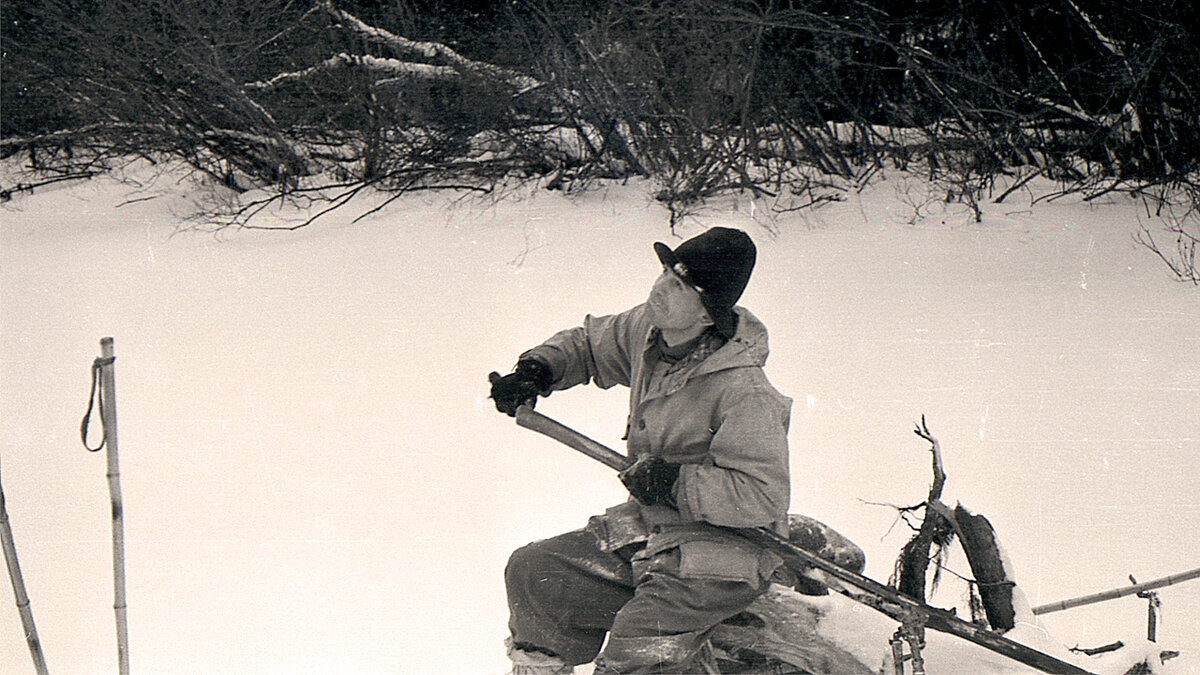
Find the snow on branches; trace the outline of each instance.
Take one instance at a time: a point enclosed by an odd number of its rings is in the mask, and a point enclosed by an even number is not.
[[[383,58],[366,55],[350,54],[342,52],[316,65],[297,71],[280,73],[267,80],[247,83],[246,88],[264,90],[274,88],[284,83],[303,80],[319,73],[328,72],[351,66],[392,76],[392,78],[375,81],[377,85],[401,77],[418,77],[428,79],[447,79],[457,77],[460,73],[452,67],[410,62],[391,58]]]
[[[283,83],[303,80],[316,74],[351,66],[391,77],[377,81],[376,85],[394,81],[398,77],[417,77],[427,79],[454,79],[465,73],[472,73],[504,83],[516,89],[516,96],[540,87],[544,84],[532,77],[488,63],[469,59],[448,46],[437,42],[413,40],[369,24],[352,14],[334,6],[332,0],[325,0],[311,11],[323,10],[344,26],[369,41],[386,46],[399,55],[414,55],[430,60],[443,60],[447,65],[441,65],[341,52],[319,64],[296,71],[280,73],[266,80],[248,83],[245,87],[255,89],[270,89]]]

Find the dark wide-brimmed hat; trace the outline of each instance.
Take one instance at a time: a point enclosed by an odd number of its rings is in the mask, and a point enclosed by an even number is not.
[[[749,236],[741,230],[722,227],[716,227],[685,241],[673,250],[662,242],[654,243],[654,250],[663,264],[699,292],[700,297],[716,328],[725,338],[732,338],[736,328],[736,321],[733,308],[748,283],[756,258],[756,248]]]

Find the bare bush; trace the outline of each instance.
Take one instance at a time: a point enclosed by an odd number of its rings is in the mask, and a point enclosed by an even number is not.
[[[313,189],[320,180],[393,192],[443,185],[486,187],[513,176],[564,190],[600,178],[649,177],[658,184],[657,196],[676,219],[715,195],[736,189],[781,200],[792,208],[836,197],[831,181],[861,183],[888,166],[922,173],[979,216],[1000,183],[1018,186],[1039,175],[1057,180],[1064,192],[1171,190],[1195,206],[1197,192],[1183,189],[1200,169],[1200,90],[1192,81],[1200,63],[1195,21],[1178,20],[1170,2],[1124,4],[1109,0],[846,2],[839,0],[613,0],[523,0],[519,3],[333,0],[114,0],[105,3],[46,0],[9,9],[4,24],[0,154],[28,156],[30,169],[61,175],[84,175],[118,156],[178,157],[233,188],[268,187],[276,197]],[[1189,260],[1195,243],[1184,230],[1171,260]]]
[[[1145,224],[1140,225],[1134,240],[1150,250],[1163,261],[1178,280],[1190,282],[1200,287],[1200,269],[1197,265],[1197,253],[1200,248],[1200,211],[1195,207],[1200,201],[1200,187],[1190,184],[1179,188],[1180,192],[1189,193],[1186,199],[1171,198],[1161,191],[1155,196],[1146,198],[1147,203],[1153,205],[1153,216],[1165,220],[1166,224],[1157,237]]]

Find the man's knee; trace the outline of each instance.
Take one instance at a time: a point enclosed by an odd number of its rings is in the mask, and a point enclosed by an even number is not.
[[[543,540],[536,541],[516,550],[511,554],[505,570],[506,585],[511,598],[513,593],[542,595],[561,591],[569,593],[582,591],[589,594],[592,587],[600,588],[610,585],[629,587],[633,585],[629,565],[616,555],[600,550],[595,536],[583,529]]]
[[[536,575],[536,571],[544,566],[542,562],[544,557],[536,547],[536,543],[527,545],[516,550],[511,554],[505,569],[505,582],[510,596],[516,591],[523,593],[529,589],[531,576]]]
[[[570,597],[574,585],[582,582],[574,554],[578,553],[569,546],[572,542],[559,540],[565,537],[536,541],[516,550],[511,554],[505,569],[505,583],[510,600],[522,601],[535,599],[541,603],[555,603]]]

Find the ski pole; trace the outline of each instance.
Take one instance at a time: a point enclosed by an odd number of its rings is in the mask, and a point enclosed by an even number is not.
[[[1189,571],[1134,585],[1043,605],[1032,608],[1033,614],[1040,615],[1104,601],[1165,587],[1193,579],[1200,578],[1200,567]]]
[[[100,342],[102,355],[93,362],[93,389],[88,408],[81,425],[81,435],[84,446],[87,450],[95,452],[106,446],[107,464],[106,475],[110,493],[112,521],[112,550],[114,589],[114,606],[117,637],[119,675],[129,675],[129,657],[124,559],[123,509],[121,496],[118,459],[118,443],[116,409],[113,337],[103,337]],[[87,440],[88,423],[96,393],[97,382],[99,386],[99,409],[103,430],[103,439],[100,445],[94,448],[89,446]]]
[[[0,538],[19,613],[36,672],[40,675],[47,675],[48,671],[36,629],[29,600],[25,587],[16,552],[15,545],[6,508],[2,484],[0,484]]]

